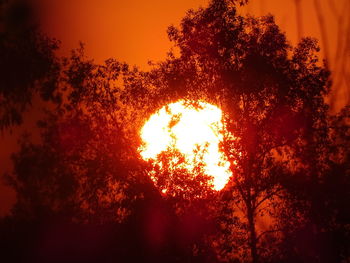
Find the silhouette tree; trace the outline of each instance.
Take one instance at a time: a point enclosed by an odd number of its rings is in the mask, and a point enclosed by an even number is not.
[[[132,138],[129,128],[126,124],[127,116],[131,117],[120,96],[126,96],[117,83],[127,67],[123,64],[110,59],[103,65],[98,65],[85,57],[82,48],[72,52],[72,57],[63,60],[57,91],[62,94],[62,102],[46,113],[46,117],[38,123],[41,133],[41,143],[32,144],[29,136],[24,136],[20,142],[21,150],[13,155],[14,169],[12,174],[7,175],[7,181],[17,191],[17,201],[9,218],[2,220],[1,225],[2,236],[1,244],[10,248],[4,255],[8,255],[12,260],[27,261],[58,261],[73,260],[75,253],[78,261],[96,261],[94,253],[101,257],[117,257],[126,262],[128,257],[133,258],[131,252],[136,245],[142,251],[142,236],[144,232],[137,233],[137,229],[144,231],[141,219],[133,220],[143,205],[145,199],[156,198],[150,180],[146,174],[142,163],[138,162],[137,139]],[[84,240],[85,235],[100,239],[101,244],[91,251],[91,258],[87,257],[90,252],[78,250],[98,241]],[[49,244],[38,250],[42,242],[47,242],[53,239],[57,241],[57,248]],[[66,256],[60,255],[59,249],[71,249],[75,252]],[[27,233],[28,238],[21,235],[21,230]],[[29,248],[28,242],[34,245]],[[18,253],[12,252],[15,247]],[[127,226],[128,231],[122,229]],[[124,244],[122,238],[127,239]]]
[[[328,116],[326,121],[323,125],[323,142],[317,139],[317,145],[307,145],[308,149],[313,148],[317,150],[312,153],[312,159],[303,159],[298,172],[293,176],[287,177],[283,187],[287,190],[288,195],[285,199],[285,206],[280,211],[280,226],[285,234],[280,249],[280,260],[288,262],[304,261],[317,262],[342,262],[349,257],[349,233],[347,229],[349,220],[349,209],[345,202],[349,197],[349,168],[348,164],[349,124],[349,110],[347,106],[337,116]],[[298,217],[293,216],[297,211]]]
[[[327,110],[323,97],[329,90],[328,71],[320,65],[315,54],[318,50],[315,40],[305,39],[295,48],[290,47],[283,34],[270,16],[259,18],[244,18],[237,15],[234,4],[221,0],[211,1],[208,8],[196,11],[190,10],[181,23],[180,28],[170,27],[168,33],[180,55],[170,52],[167,61],[155,65],[153,70],[145,76],[145,82],[154,90],[158,90],[158,96],[154,97],[163,104],[183,97],[193,100],[202,99],[220,106],[225,113],[225,120],[228,133],[222,146],[231,163],[232,182],[226,189],[231,197],[227,201],[237,210],[243,211],[240,217],[242,227],[248,233],[245,244],[249,247],[251,262],[258,262],[268,247],[261,247],[266,231],[257,233],[256,224],[261,214],[269,214],[271,219],[283,193],[280,177],[288,173],[300,158],[300,146],[314,136],[323,138],[318,128],[323,121]],[[278,231],[272,218],[267,233]],[[310,143],[304,149],[313,150]]]
[[[132,103],[139,104],[135,88],[131,85],[119,86],[123,77],[126,84],[137,72],[114,60],[108,60],[104,65],[98,65],[85,57],[82,46],[73,52],[71,57],[64,60],[62,76],[57,90],[63,94],[62,104],[47,112],[45,118],[38,123],[41,132],[41,144],[32,144],[28,136],[24,136],[20,142],[21,150],[13,156],[15,171],[6,177],[9,183],[17,191],[17,202],[12,210],[12,216],[2,222],[3,242],[11,247],[19,246],[18,250],[25,253],[28,248],[24,245],[26,238],[20,236],[16,229],[25,228],[33,246],[48,239],[58,239],[59,244],[57,249],[65,249],[60,240],[72,239],[71,229],[83,236],[94,230],[95,235],[105,237],[100,242],[111,250],[103,250],[104,256],[119,259],[126,262],[133,260],[156,260],[170,262],[204,260],[208,258],[208,253],[192,254],[193,243],[201,239],[203,230],[211,231],[209,221],[192,208],[182,212],[177,214],[171,210],[177,203],[173,199],[164,201],[154,187],[148,173],[152,167],[141,161],[137,150],[140,144],[138,136],[139,130],[137,116],[140,116],[140,126],[145,118],[133,109]],[[34,248],[29,248],[30,255],[27,260],[36,261],[38,257],[43,257],[47,260],[52,260],[53,247],[48,246],[38,253]],[[88,241],[74,238],[67,246],[85,247],[89,245]],[[137,256],[132,254],[134,249],[138,249],[144,255]],[[77,248],[71,248],[80,256],[86,259]],[[71,260],[71,255],[58,258],[61,260]],[[48,236],[41,237],[41,232]],[[56,231],[62,232],[58,237]],[[102,257],[101,251],[96,254]],[[17,255],[9,255],[14,259]],[[96,255],[91,255],[93,261]]]
[[[34,94],[40,94],[42,99],[58,102],[60,97],[55,91],[57,83],[59,71],[59,63],[53,52],[58,48],[58,42],[43,35],[40,31],[32,8],[28,1],[16,0],[10,1],[2,0],[0,3],[0,54],[1,58],[0,65],[0,131],[6,128],[22,122],[22,113],[31,105]]]
[[[349,240],[349,210],[346,204],[349,194],[349,108],[344,109],[338,116],[330,116],[323,97],[329,92],[329,72],[318,60],[316,53],[318,49],[316,40],[304,38],[297,47],[291,47],[271,16],[258,18],[237,16],[236,5],[245,1],[212,0],[208,7],[189,11],[178,28],[170,26],[167,33],[175,45],[165,61],[155,64],[150,71],[144,72],[112,59],[99,66],[85,57],[82,46],[61,62],[59,78],[55,72],[50,74],[58,83],[53,90],[63,98],[39,123],[42,133],[41,144],[30,143],[29,137],[23,137],[20,151],[13,156],[15,170],[8,177],[8,181],[17,191],[18,200],[12,212],[12,217],[2,221],[1,233],[9,239],[1,239],[5,247],[15,242],[10,238],[19,234],[15,229],[28,229],[34,225],[23,220],[32,219],[38,236],[42,225],[49,226],[53,220],[65,221],[62,228],[82,236],[90,231],[93,223],[93,238],[101,237],[97,255],[76,259],[82,261],[96,260],[109,261],[117,258],[121,261],[212,262],[218,261],[233,262],[326,262],[332,258],[338,261],[347,259]],[[163,106],[180,99],[191,101],[202,100],[219,106],[224,114],[224,138],[220,146],[231,164],[232,177],[226,187],[220,192],[213,191],[201,164],[201,151],[198,151],[198,162],[191,172],[183,168],[184,157],[177,151],[165,151],[157,157],[163,164],[141,161],[138,150],[141,143],[139,136],[140,129],[149,115]],[[46,239],[64,240],[71,239],[71,235],[62,236],[50,233]],[[89,244],[78,238],[72,240],[72,247],[78,243]],[[310,241],[310,246],[301,247],[303,238]],[[23,239],[22,250],[27,239]]]
[[[93,221],[103,220],[121,221],[128,213],[121,203],[130,201],[134,199],[132,192],[137,195],[136,187],[126,187],[135,183],[135,176],[143,173],[137,161],[137,145],[132,138],[127,135],[127,125],[123,126],[127,109],[121,108],[120,89],[115,85],[126,66],[113,60],[108,60],[105,65],[97,65],[85,58],[82,47],[72,53],[71,58],[65,60],[59,86],[59,92],[65,95],[61,104],[57,105],[56,109],[47,112],[47,117],[38,123],[42,131],[42,143],[38,145],[33,145],[27,137],[23,138],[20,152],[13,156],[15,168],[13,174],[8,176],[8,180],[18,193],[18,200],[13,212],[17,216],[30,218],[39,216],[44,213],[43,217],[47,217],[47,213],[59,214],[66,213],[70,219]]]

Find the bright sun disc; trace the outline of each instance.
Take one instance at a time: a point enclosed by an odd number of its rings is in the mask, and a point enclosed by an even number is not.
[[[173,149],[178,151],[184,155],[186,161],[185,168],[191,171],[195,162],[194,163],[196,149],[200,149],[205,173],[212,178],[213,189],[219,191],[225,186],[231,176],[230,165],[224,153],[219,150],[219,144],[223,137],[222,133],[223,129],[222,116],[222,111],[216,106],[203,102],[198,102],[196,106],[190,104],[180,99],[180,101],[165,106],[152,115],[142,128],[141,133],[141,137],[143,144],[139,149],[142,157],[145,161],[151,159],[157,162],[157,157],[161,152]]]

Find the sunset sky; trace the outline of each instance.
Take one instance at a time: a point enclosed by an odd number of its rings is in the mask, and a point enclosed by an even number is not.
[[[174,1],[154,0],[145,1],[139,0],[120,1],[110,0],[32,0],[44,33],[61,41],[60,55],[68,55],[70,50],[78,47],[79,40],[85,43],[87,56],[101,62],[108,58],[113,57],[120,61],[124,61],[131,65],[135,65],[146,70],[148,60],[157,61],[164,59],[171,46],[166,33],[167,27],[172,24],[178,25],[188,9],[207,5],[208,0],[178,0]],[[277,23],[287,34],[288,38],[294,46],[298,39],[295,4],[294,0],[251,0],[249,5],[239,9],[242,14],[264,15],[269,13],[275,16]],[[329,44],[330,67],[333,68],[337,42],[337,26],[329,4],[333,1],[320,0],[321,1],[301,0],[303,35],[321,38],[320,28],[318,24],[314,3],[319,2],[324,16]],[[0,152],[1,165],[0,173],[11,170],[10,154],[19,149],[16,142],[18,137],[24,130],[28,130],[35,134],[35,120],[40,107],[34,103],[33,109],[25,115],[26,120],[23,127],[14,129],[12,134],[6,132],[0,136],[0,144],[2,148]],[[6,213],[15,199],[14,192],[0,183],[0,216]],[[342,11],[347,0],[334,1],[337,12]],[[344,98],[342,90],[338,95]],[[324,43],[320,39],[321,49]],[[349,56],[349,50],[345,53]]]
[[[146,68],[148,60],[162,60],[171,46],[166,34],[167,27],[173,24],[177,26],[188,9],[207,6],[208,0],[188,0],[166,1],[157,0],[143,1],[139,0],[121,1],[105,0],[101,1],[93,0],[36,0],[35,4],[38,11],[43,31],[49,35],[62,41],[62,54],[66,54],[73,48],[77,47],[79,41],[86,43],[87,55],[100,62],[110,57],[114,57],[130,64]],[[275,16],[277,22],[286,33],[292,44],[297,42],[297,33],[296,10],[294,0],[281,1],[277,0],[253,0],[246,6],[239,8],[239,12],[243,14],[252,14],[256,16],[271,14]],[[322,1],[304,0],[301,4],[301,8],[303,27],[303,35],[321,38],[314,3],[318,1],[326,22],[326,27],[330,45],[330,52],[333,56],[336,40],[335,19],[333,19],[329,5],[332,1]],[[344,0],[334,1],[340,13]]]

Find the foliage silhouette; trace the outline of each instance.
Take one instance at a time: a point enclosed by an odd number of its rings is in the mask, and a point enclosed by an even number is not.
[[[337,116],[328,116],[327,121],[323,128],[327,131],[325,140],[322,144],[318,139],[317,146],[322,149],[312,154],[312,159],[303,160],[306,169],[300,170],[293,176],[287,177],[283,185],[287,192],[285,200],[285,205],[280,212],[280,224],[284,232],[284,237],[280,249],[280,258],[276,261],[281,260],[288,262],[310,261],[313,262],[341,262],[346,261],[349,255],[349,233],[348,228],[350,211],[346,203],[349,198],[349,163],[348,159],[349,151],[349,108],[345,107]],[[297,210],[299,217],[294,217]]]
[[[55,58],[50,62],[61,74],[49,73],[57,82],[54,93],[62,96],[55,109],[50,110],[39,124],[42,132],[42,143],[32,144],[29,137],[23,137],[20,151],[13,156],[15,170],[6,178],[17,192],[18,199],[11,216],[1,221],[1,247],[6,247],[8,256],[17,257],[11,250],[17,246],[24,256],[17,255],[19,261],[95,261],[213,262],[341,262],[349,258],[349,163],[349,107],[334,117],[330,115],[323,98],[330,90],[329,72],[317,58],[317,41],[306,37],[295,48],[291,47],[271,16],[258,18],[237,16],[235,5],[245,1],[212,0],[208,7],[189,11],[178,28],[170,26],[167,33],[175,46],[165,61],[153,64],[151,71],[144,72],[110,58],[100,66],[85,56],[83,46],[76,50],[57,67]],[[139,132],[147,117],[166,104],[180,99],[192,101],[201,100],[217,105],[223,110],[226,131],[221,147],[231,164],[232,178],[222,191],[216,192],[211,189],[200,162],[190,171],[183,169],[181,154],[176,151],[163,152],[158,156],[163,166],[141,160],[138,149],[141,144]],[[41,252],[37,247],[51,239],[57,241],[57,245],[47,245]],[[35,241],[31,248],[25,243],[31,240]],[[28,234],[28,238],[21,236],[21,230]],[[73,252],[64,257],[66,250]],[[176,156],[179,163],[172,163]],[[91,244],[98,244],[94,250]]]
[[[323,100],[329,89],[328,70],[320,65],[314,52],[318,50],[316,43],[313,39],[305,39],[295,48],[291,48],[271,17],[254,18],[237,16],[235,6],[225,1],[212,1],[208,8],[189,12],[182,22],[180,28],[170,27],[167,33],[181,54],[177,58],[172,52],[166,61],[155,66],[148,76],[148,82],[159,90],[159,100],[163,103],[186,97],[205,100],[221,106],[226,115],[226,127],[229,133],[222,146],[226,154],[230,158],[233,177],[232,182],[226,191],[233,192],[233,198],[227,200],[235,208],[229,209],[230,213],[237,214],[237,209],[242,211],[240,225],[247,234],[243,247],[249,247],[250,255],[246,255],[247,249],[223,252],[228,254],[243,252],[238,258],[250,258],[254,262],[262,261],[267,247],[261,247],[264,237],[263,232],[257,233],[256,225],[259,218],[267,220],[267,216],[261,218],[261,214],[269,215],[270,226],[266,233],[278,232],[277,224],[273,221],[274,212],[283,198],[283,189],[280,179],[292,173],[291,169],[292,163],[299,162],[302,153],[309,160],[312,156],[311,151],[318,151],[316,138],[323,141],[322,124],[325,120],[327,107]]]
[[[22,113],[30,107],[33,98],[37,93],[42,99],[57,102],[60,102],[60,94],[56,93],[60,64],[54,52],[58,47],[58,41],[48,38],[40,32],[31,4],[26,1],[20,0],[6,1],[2,0],[0,3],[0,23],[1,27],[0,36],[0,57],[1,55],[0,67],[0,131],[18,124],[22,124]]]

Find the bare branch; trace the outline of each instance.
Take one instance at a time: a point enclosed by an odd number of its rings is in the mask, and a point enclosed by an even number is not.
[[[258,242],[260,238],[264,235],[270,233],[281,232],[284,230],[282,229],[271,229],[273,230],[268,230],[261,233],[259,235],[257,238],[257,240]]]
[[[314,4],[318,21],[320,27],[321,35],[324,51],[324,55],[326,62],[327,60],[328,67],[330,66],[329,55],[329,49],[327,33],[325,22],[322,11],[320,2],[318,1],[320,0],[314,0]]]
[[[269,194],[267,195],[263,198],[255,205],[255,209],[256,209],[267,200],[272,197],[278,194],[281,190],[282,189],[278,187],[275,191],[273,191]]]
[[[294,0],[296,11],[296,17],[297,27],[298,41],[300,41],[303,35],[303,22],[302,15],[301,0]]]

